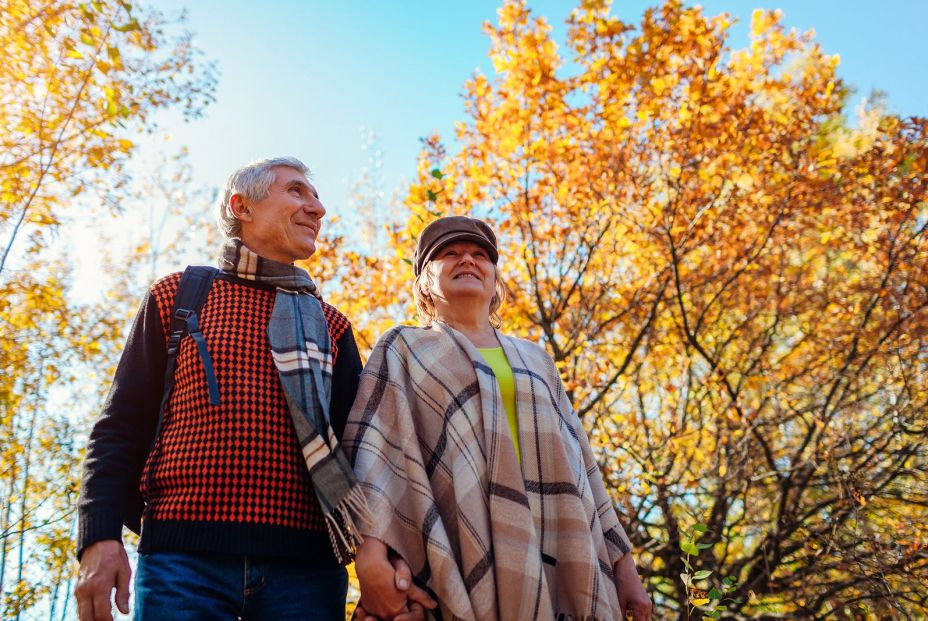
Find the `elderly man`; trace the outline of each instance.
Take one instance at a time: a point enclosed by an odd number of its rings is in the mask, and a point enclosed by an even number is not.
[[[76,590],[80,619],[111,619],[111,594],[115,587],[117,608],[128,613],[129,564],[122,542],[122,524],[141,526],[136,584],[136,618],[209,619],[343,619],[347,582],[343,563],[353,550],[356,521],[366,519],[366,506],[338,442],[356,393],[361,362],[348,319],[322,300],[308,273],[292,264],[312,256],[325,210],[302,162],[290,157],[255,162],[230,175],[219,208],[219,224],[226,238],[218,267],[196,283],[204,293],[197,308],[178,308],[180,273],[155,282],[140,305],[102,414],[92,431],[85,461],[79,509],[78,553],[81,569]],[[396,583],[409,584],[408,568],[400,567]]]

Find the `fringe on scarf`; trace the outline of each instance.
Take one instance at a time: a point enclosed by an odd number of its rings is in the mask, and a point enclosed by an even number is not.
[[[360,485],[355,485],[347,495],[328,513],[324,516],[332,545],[339,563],[343,564],[351,561],[356,557],[357,548],[364,542],[359,530],[359,526],[370,527],[373,523],[373,518]]]

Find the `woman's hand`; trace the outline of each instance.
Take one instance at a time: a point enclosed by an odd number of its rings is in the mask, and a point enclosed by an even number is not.
[[[637,572],[632,554],[628,552],[616,563],[614,568],[615,582],[619,600],[624,619],[631,619],[635,621],[651,621],[652,604]]]
[[[381,619],[385,621],[418,621],[425,619],[425,609],[433,609],[438,605],[424,590],[412,584],[410,569],[403,559],[397,556],[392,559],[388,558],[388,550],[386,545],[377,539],[368,537],[358,550],[355,566],[361,589],[361,599],[363,603],[357,607],[354,618],[359,620],[370,619]]]

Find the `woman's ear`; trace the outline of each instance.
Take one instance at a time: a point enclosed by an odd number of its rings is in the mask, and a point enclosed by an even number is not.
[[[253,219],[252,209],[246,205],[243,197],[239,194],[233,194],[229,203],[233,215],[241,222],[251,222]]]

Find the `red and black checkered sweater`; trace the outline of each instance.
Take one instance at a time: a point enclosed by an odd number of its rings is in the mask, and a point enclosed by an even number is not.
[[[79,550],[101,539],[120,539],[122,523],[129,511],[125,503],[137,485],[146,503],[139,551],[179,550],[279,556],[301,556],[322,566],[336,563],[270,351],[267,329],[275,298],[274,288],[224,275],[216,280],[199,316],[220,389],[221,406],[210,406],[205,373],[192,338],[184,338],[178,355],[174,387],[164,413],[161,429],[148,457],[161,398],[166,357],[166,334],[180,273],[156,281],[140,309],[118,367],[104,411],[92,431],[85,464],[79,509]],[[348,320],[331,305],[322,303],[333,347],[332,424],[339,438],[356,393],[361,362]]]

